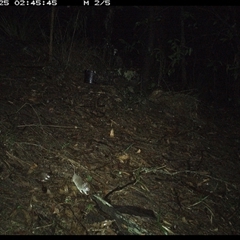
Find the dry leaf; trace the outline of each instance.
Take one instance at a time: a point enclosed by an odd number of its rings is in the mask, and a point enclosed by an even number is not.
[[[163,223],[171,227],[172,225],[172,224],[165,220],[163,220]]]
[[[114,130],[112,128],[110,132],[110,137],[112,137],[113,139],[114,135]]]
[[[55,207],[53,213],[54,214],[59,215],[60,211],[57,207]]]
[[[138,149],[136,153],[139,154],[141,153],[141,149]]]
[[[64,192],[67,193],[69,192],[68,187],[66,184],[64,187]]]
[[[27,174],[31,174],[34,170],[34,169],[38,167],[38,165],[34,163],[31,167],[30,165],[30,167]]]
[[[129,160],[129,158],[130,158],[128,154],[125,154],[118,157],[118,158],[121,163],[123,163],[127,160]]]
[[[31,200],[33,201],[31,202],[36,202],[34,203],[39,202],[36,197],[37,196],[32,196]]]
[[[52,108],[49,108],[48,112],[49,110],[49,113],[53,113],[54,112],[54,108],[50,107]]]
[[[74,216],[72,211],[68,209],[65,209],[65,215],[69,218],[73,218],[73,216]]]
[[[68,193],[69,191],[68,187],[66,184],[63,189],[59,189],[59,193],[62,195],[64,195]]]
[[[182,217],[182,219],[183,223],[189,224],[188,223],[188,222],[185,217]]]

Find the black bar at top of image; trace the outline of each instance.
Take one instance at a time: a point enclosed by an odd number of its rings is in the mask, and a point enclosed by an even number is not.
[[[109,0],[73,0],[58,0],[58,6],[90,6],[101,7],[108,6],[106,7],[113,6],[154,6],[161,5],[161,1],[151,0]]]
[[[0,9],[5,7],[8,6],[16,6],[20,7],[29,6],[33,6],[37,7],[42,6],[71,6],[87,6],[85,7],[92,6],[97,7],[124,6],[177,6],[175,1],[167,1],[169,2],[158,0],[0,0],[1,1],[1,5]],[[179,2],[178,6],[183,6],[187,4],[182,4]],[[235,5],[233,4],[228,4],[231,5]],[[206,4],[203,5],[207,5],[207,2]]]
[[[161,6],[166,5],[166,2],[157,0],[126,0],[76,0],[26,0],[1,0],[2,3],[6,3],[2,6],[12,6],[21,7],[30,6],[34,7],[45,6],[49,7],[54,6],[84,6],[86,7],[91,6],[97,7],[124,6]]]

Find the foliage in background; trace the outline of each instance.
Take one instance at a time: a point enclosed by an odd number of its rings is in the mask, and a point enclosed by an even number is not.
[[[214,101],[218,101],[221,94],[223,102],[229,99],[235,104],[240,102],[240,33],[239,29],[240,17],[238,9],[230,6],[226,7],[160,7],[154,7],[150,12],[148,7],[133,7],[129,8],[117,7],[111,10],[107,9],[71,7],[58,7],[56,15],[54,29],[53,55],[61,65],[68,66],[72,64],[88,66],[95,69],[121,69],[124,65],[144,76],[145,88],[165,87],[165,89],[181,90],[183,68],[186,68],[187,88],[196,90],[205,96],[209,93]],[[35,43],[39,42],[46,47],[49,42],[49,35],[50,11],[34,10],[30,8],[9,8],[6,12],[2,12],[0,19],[0,30],[3,35],[15,40]]]
[[[42,21],[38,17],[37,19],[36,12],[32,10],[29,9],[31,8],[16,8],[8,14],[1,14],[0,21],[0,30],[4,35],[17,41],[28,41],[28,42],[36,39],[40,34],[39,35],[38,21]]]

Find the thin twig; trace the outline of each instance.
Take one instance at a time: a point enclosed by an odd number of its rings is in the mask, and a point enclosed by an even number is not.
[[[75,126],[66,126],[54,125],[50,125],[34,124],[26,124],[24,125],[20,125],[16,126],[19,128],[30,127],[45,127],[60,128],[75,129],[79,129],[79,127]]]
[[[6,155],[13,160],[18,161],[16,162],[20,163],[21,166],[24,166],[24,164],[28,164],[26,165],[30,166],[32,165],[28,163],[23,161],[17,157],[13,155],[7,151],[6,150]]]

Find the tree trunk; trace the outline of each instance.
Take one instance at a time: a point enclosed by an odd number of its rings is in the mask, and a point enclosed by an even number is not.
[[[49,60],[50,64],[52,62],[53,46],[53,39],[54,25],[55,9],[55,7],[52,7],[51,13],[50,26],[50,34],[49,49]]]
[[[181,7],[180,21],[181,23],[181,56],[181,69],[182,85],[183,89],[187,88],[188,86],[187,76],[186,71],[186,63],[185,48],[186,44],[185,33],[184,14],[184,7]]]
[[[148,37],[145,52],[144,63],[143,67],[142,80],[142,91],[145,92],[147,88],[147,85],[149,81],[151,68],[153,61],[151,54],[153,50],[155,35],[155,24],[154,22],[155,18],[155,14],[154,7],[152,6],[150,7],[149,8],[149,26]]]

